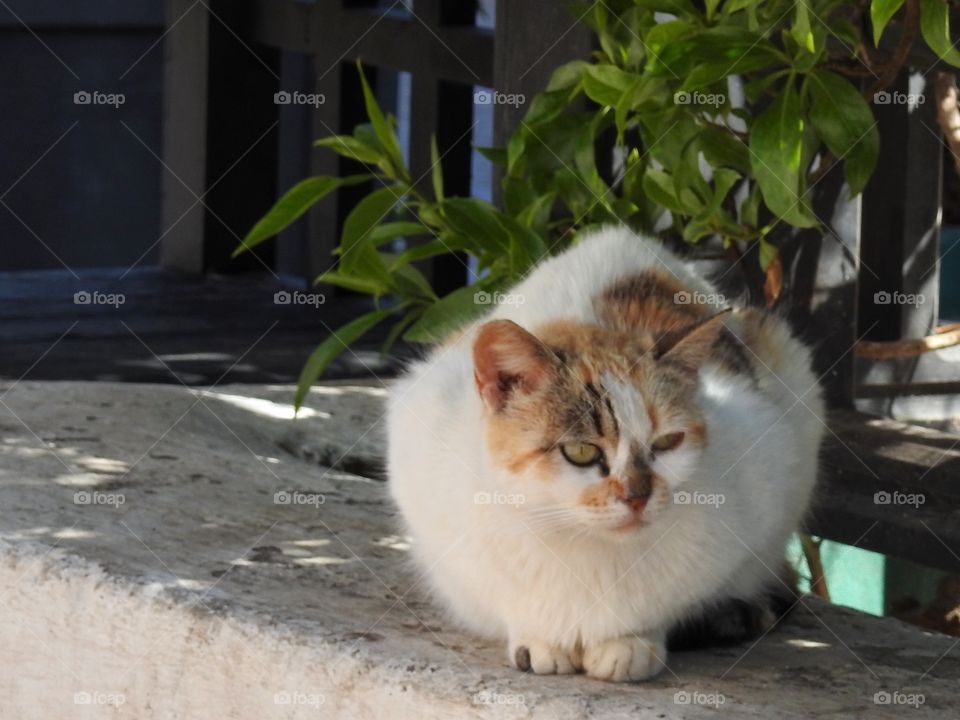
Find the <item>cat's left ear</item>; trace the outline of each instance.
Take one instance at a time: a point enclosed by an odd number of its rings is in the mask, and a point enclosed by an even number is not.
[[[548,380],[553,364],[550,353],[537,338],[512,321],[506,320],[493,320],[480,327],[473,348],[475,378],[478,390],[485,404],[495,413],[503,409],[510,397],[518,393],[529,393],[539,388]]]
[[[683,328],[665,333],[656,343],[655,351],[657,359],[670,362],[692,372],[696,372],[712,353],[713,347],[724,327],[724,320],[732,310],[726,309]]]

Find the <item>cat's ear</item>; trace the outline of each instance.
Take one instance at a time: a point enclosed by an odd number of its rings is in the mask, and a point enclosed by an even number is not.
[[[655,351],[657,359],[670,362],[692,372],[696,372],[711,354],[713,347],[724,327],[723,321],[731,310],[727,309],[680,329],[667,332],[656,341]]]
[[[493,320],[480,327],[473,348],[474,370],[477,387],[483,401],[494,412],[501,411],[511,396],[517,393],[529,393],[542,386],[548,379],[553,366],[553,357],[537,338],[512,321],[506,320]]]

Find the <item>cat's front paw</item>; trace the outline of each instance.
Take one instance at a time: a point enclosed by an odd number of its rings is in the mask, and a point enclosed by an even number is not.
[[[532,672],[539,675],[556,674],[572,674],[582,670],[582,655],[577,649],[571,650],[566,650],[541,641],[521,640],[510,644],[509,651],[511,662],[518,669],[525,672]]]
[[[583,665],[587,675],[598,679],[619,682],[639,681],[654,677],[665,667],[666,649],[663,642],[650,640],[634,636],[625,636],[605,641],[587,648],[583,660]]]

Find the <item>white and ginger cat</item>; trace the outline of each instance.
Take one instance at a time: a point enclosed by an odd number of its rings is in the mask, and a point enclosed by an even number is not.
[[[622,229],[610,228],[584,236],[574,248],[541,264],[486,316],[412,366],[391,390],[388,416],[390,489],[414,541],[414,558],[433,591],[455,620],[479,635],[507,640],[509,660],[518,668],[541,674],[584,672],[596,678],[627,682],[652,677],[665,667],[668,634],[685,624],[702,624],[730,603],[758,633],[776,620],[762,600],[784,591],[785,544],[804,516],[815,481],[824,407],[808,349],[792,336],[783,320],[757,309],[737,308],[727,313],[711,286],[661,245]]]

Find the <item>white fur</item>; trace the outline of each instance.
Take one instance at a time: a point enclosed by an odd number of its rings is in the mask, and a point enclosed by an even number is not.
[[[584,667],[589,674],[606,679],[635,680],[657,673],[665,662],[664,637],[671,625],[720,597],[748,598],[776,581],[787,539],[803,518],[815,480],[823,407],[807,349],[777,319],[778,358],[759,358],[765,364],[759,384],[733,378],[708,365],[700,371],[699,402],[706,421],[708,444],[703,450],[666,453],[654,470],[668,482],[669,495],[650,500],[648,526],[620,537],[602,530],[623,519],[611,508],[604,517],[588,517],[571,509],[542,523],[536,509],[565,505],[588,482],[575,467],[552,483],[528,483],[493,464],[485,446],[482,403],[473,379],[472,344],[479,323],[507,317],[527,329],[557,318],[596,323],[592,300],[617,279],[654,267],[666,268],[694,292],[715,293],[711,286],[661,245],[621,229],[609,228],[583,238],[574,248],[541,264],[510,292],[515,304],[500,304],[460,336],[417,363],[392,388],[389,404],[389,486],[414,541],[415,560],[428,583],[455,619],[479,635],[507,639],[511,660],[517,647],[528,647],[535,672],[567,672]],[[604,380],[626,436],[649,440],[649,419],[629,386],[609,377]],[[719,506],[677,503],[675,492],[722,494]],[[735,314],[727,325],[736,333],[739,321]],[[623,461],[619,450],[612,466]]]

